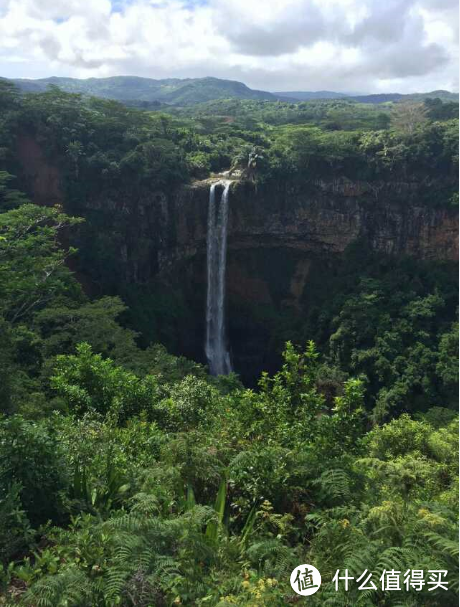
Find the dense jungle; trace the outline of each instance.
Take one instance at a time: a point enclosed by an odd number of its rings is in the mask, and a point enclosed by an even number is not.
[[[304,562],[319,568],[322,588],[307,600],[313,606],[446,607],[458,605],[458,102],[433,96],[365,104],[357,99],[300,100],[219,98],[182,105],[127,103],[49,87],[43,92],[22,92],[8,80],[0,80],[0,605],[42,607],[282,606],[306,603],[288,584],[291,571]],[[227,375],[210,375],[205,354],[208,204],[211,184],[229,179],[226,332],[233,371]],[[446,571],[447,589],[403,581],[407,570]],[[372,573],[375,589],[333,582],[337,569],[357,579],[365,570]],[[390,570],[398,573],[402,590],[388,590],[380,581]]]

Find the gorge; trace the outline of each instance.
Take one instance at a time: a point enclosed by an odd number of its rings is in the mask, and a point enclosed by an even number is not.
[[[276,371],[286,340],[302,343],[312,338],[322,347],[330,349],[343,304],[361,284],[387,283],[404,266],[404,281],[422,294],[435,288],[429,277],[456,265],[459,216],[455,208],[457,135],[455,120],[436,121],[441,114],[438,105],[428,110],[439,114],[411,136],[388,127],[389,109],[334,102],[299,104],[252,102],[222,102],[215,109],[225,115],[203,115],[203,108],[189,109],[175,118],[159,112],[138,112],[101,99],[85,100],[55,91],[24,98],[24,116],[18,125],[11,119],[10,173],[17,175],[20,186],[37,205],[58,205],[68,213],[86,221],[65,237],[79,251],[67,261],[88,297],[119,296],[127,307],[122,323],[136,332],[140,347],[161,342],[169,352],[209,365],[216,343],[221,356],[220,368],[229,368],[227,343],[231,344],[231,366],[246,384],[253,386],[262,370]],[[218,268],[218,246],[209,249],[215,265],[208,265],[210,188],[224,177],[230,166],[237,178],[231,182],[231,203],[225,225],[227,235],[225,275]],[[217,209],[223,187],[215,186]],[[72,116],[72,130],[61,128]],[[334,122],[324,121],[334,111]]]
[[[206,179],[174,189],[139,190],[128,196],[116,189],[106,190],[103,194],[91,193],[74,207],[62,189],[62,175],[57,167],[46,158],[37,142],[29,137],[19,139],[18,151],[28,189],[37,204],[60,203],[71,212],[89,218],[85,225],[78,233],[76,243],[81,252],[72,264],[89,293],[107,292],[121,295],[132,309],[133,325],[146,340],[161,340],[172,351],[211,365],[215,373],[230,370],[230,364],[225,343],[230,338],[235,369],[249,383],[264,368],[275,369],[283,342],[323,301],[325,290],[333,297],[350,248],[358,247],[358,256],[364,258],[373,253],[391,261],[409,257],[423,264],[455,262],[458,248],[458,214],[455,208],[427,206],[423,201],[427,188],[422,181],[384,180],[353,180],[342,177],[315,179],[300,187],[294,183],[256,184],[243,180],[233,180],[230,209],[219,178]],[[223,282],[227,287],[228,326],[225,337],[224,307]],[[224,229],[227,237],[226,251],[214,241]],[[216,368],[211,363],[217,349],[220,362]],[[90,265],[86,260],[87,251],[93,251]],[[226,254],[226,269],[218,263]]]

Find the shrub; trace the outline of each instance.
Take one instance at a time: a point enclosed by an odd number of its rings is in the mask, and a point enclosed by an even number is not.
[[[19,486],[18,494],[23,508],[32,524],[36,525],[44,523],[49,519],[56,521],[61,518],[64,511],[63,500],[68,484],[68,479],[63,455],[60,448],[55,431],[49,422],[38,423],[27,421],[20,416],[13,416],[0,422],[0,486],[6,487]]]

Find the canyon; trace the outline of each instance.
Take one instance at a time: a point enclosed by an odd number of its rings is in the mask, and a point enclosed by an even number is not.
[[[363,253],[376,252],[386,256],[410,256],[422,262],[456,261],[458,253],[458,214],[457,209],[424,205],[419,199],[437,185],[420,182],[378,182],[352,181],[346,178],[316,179],[313,174],[306,187],[284,182],[255,183],[236,179],[231,183],[228,222],[228,244],[226,273],[228,336],[235,369],[248,378],[274,365],[279,347],[273,324],[284,318],[288,327],[293,326],[316,300],[315,292],[324,284],[331,284],[340,273],[345,253],[353,245]],[[154,339],[164,340],[172,351],[205,362],[204,349],[206,294],[206,243],[210,186],[221,176],[194,182],[171,191],[135,191],[129,198],[114,190],[105,191],[103,196],[88,196],[77,203],[68,201],[60,182],[59,169],[46,159],[36,141],[24,137],[18,144],[18,155],[23,168],[25,187],[38,204],[61,204],[67,212],[87,218],[74,240],[80,251],[72,267],[90,294],[120,294],[134,309],[140,296],[168,302],[164,305],[177,313],[159,318]],[[93,253],[91,264],[86,261],[84,253],[89,248]],[[105,274],[104,287],[100,287],[100,277]],[[147,325],[149,312],[144,312]]]

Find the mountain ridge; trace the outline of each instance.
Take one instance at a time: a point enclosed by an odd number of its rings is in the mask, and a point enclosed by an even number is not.
[[[35,79],[10,79],[23,93],[45,92],[51,86],[57,86],[67,92],[77,93],[116,100],[131,105],[159,107],[163,104],[175,106],[186,106],[213,100],[233,98],[247,100],[282,101],[296,103],[303,101],[341,99],[366,103],[380,103],[404,100],[420,100],[438,97],[445,101],[458,101],[458,94],[443,90],[412,94],[386,93],[363,95],[355,95],[330,91],[298,91],[272,92],[252,89],[242,82],[211,77],[178,79],[180,78],[157,79],[135,76],[117,76],[102,78],[93,78],[82,79],[54,76],[49,78]]]
[[[251,89],[241,82],[210,77],[181,79],[175,78],[159,80],[134,76],[113,76],[115,77],[82,79],[59,77],[53,77],[35,80],[29,79],[11,79],[23,92],[41,92],[46,90],[50,85],[54,85],[66,91],[104,97],[124,102],[136,101],[145,102],[161,102],[173,105],[188,105],[221,98],[262,99],[276,101],[278,97],[268,92]]]

